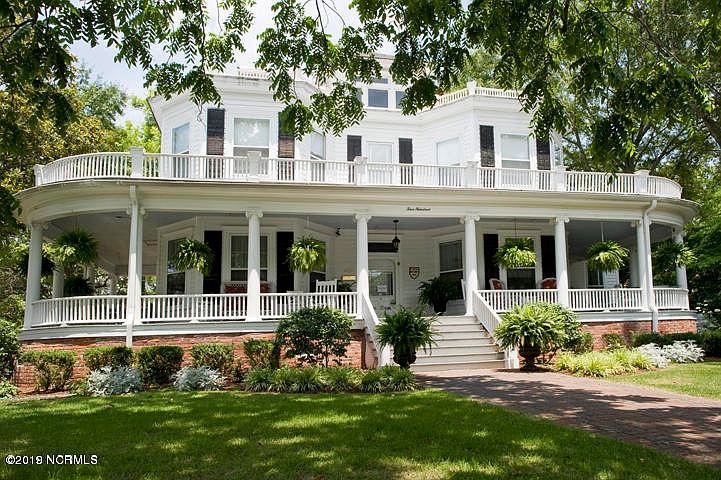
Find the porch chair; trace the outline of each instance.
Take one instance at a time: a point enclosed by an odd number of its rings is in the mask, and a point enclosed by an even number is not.
[[[539,283],[539,288],[542,289],[556,289],[557,287],[557,281],[555,277],[550,277],[542,279]]]
[[[505,286],[503,282],[499,279],[495,278],[489,278],[489,283],[491,290],[505,290]]]
[[[332,280],[322,281],[316,281],[316,293],[324,293],[337,292],[337,278]]]

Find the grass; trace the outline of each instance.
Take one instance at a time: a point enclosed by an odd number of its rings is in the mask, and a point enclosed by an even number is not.
[[[125,479],[258,479],[487,479],[510,478],[535,479],[717,479],[720,472],[709,466],[699,465],[643,447],[559,426],[545,421],[434,390],[373,395],[346,394],[336,395],[274,395],[237,392],[194,392],[152,391],[117,397],[95,398],[78,397],[53,400],[4,401],[0,406],[0,453],[22,455],[71,454],[98,455],[98,465],[15,466],[0,465],[0,478],[34,479],[91,478]]]
[[[721,361],[715,360],[696,363],[676,364],[670,364],[667,368],[640,373],[606,378],[612,381],[658,388],[675,392],[696,396],[714,399],[721,399]]]

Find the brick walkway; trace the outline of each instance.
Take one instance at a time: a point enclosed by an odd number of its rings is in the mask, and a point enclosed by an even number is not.
[[[526,373],[515,371],[489,370],[460,370],[417,375],[424,386],[436,388],[544,418],[560,424],[640,444],[697,462],[711,464],[721,467],[721,401],[706,399],[654,389],[586,378],[580,378],[554,373]]]

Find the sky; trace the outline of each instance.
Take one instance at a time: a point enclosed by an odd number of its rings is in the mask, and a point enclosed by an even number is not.
[[[72,53],[77,57],[79,62],[89,68],[95,76],[106,82],[117,84],[129,94],[143,97],[147,96],[147,90],[144,86],[144,73],[141,69],[128,67],[124,64],[114,62],[115,50],[105,47],[90,47],[87,43],[79,42],[71,46]],[[252,67],[257,58],[258,35],[272,24],[273,13],[270,6],[273,2],[266,0],[259,0],[253,8],[255,19],[249,31],[244,38],[245,52],[236,55],[235,64],[229,67]],[[336,9],[347,24],[358,24],[357,15],[348,8],[348,0],[336,0],[334,4]],[[139,125],[143,119],[143,112],[128,105],[126,111],[122,117],[118,119],[118,124],[124,124],[127,119]],[[340,34],[342,23],[334,14],[329,16],[330,20],[327,30],[332,34]]]

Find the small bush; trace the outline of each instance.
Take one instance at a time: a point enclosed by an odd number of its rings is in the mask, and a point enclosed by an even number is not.
[[[20,357],[20,361],[24,363],[29,363],[35,367],[36,384],[38,389],[42,391],[55,390],[62,390],[66,385],[72,376],[76,358],[75,352],[63,350],[49,350],[47,351],[32,351],[24,352]]]
[[[636,347],[647,344],[653,343],[659,346],[671,345],[676,341],[684,341],[693,340],[700,344],[701,342],[701,336],[698,334],[690,332],[680,333],[664,334],[647,332],[635,333],[632,338],[632,345]]]
[[[233,366],[229,375],[229,377],[232,382],[239,383],[243,382],[244,377],[246,373],[246,370],[241,360],[239,358]]]
[[[276,330],[276,338],[282,345],[287,346],[286,358],[296,358],[300,363],[321,364],[328,368],[330,357],[336,357],[336,361],[346,355],[347,348],[352,339],[351,332],[353,321],[348,315],[338,309],[323,306],[311,308],[302,308],[292,313],[286,318],[281,319]]]
[[[20,351],[20,344],[18,338],[18,328],[15,324],[4,319],[0,318],[0,378],[4,378],[12,374],[16,360]]]
[[[90,395],[95,396],[115,395],[139,392],[141,388],[141,377],[138,370],[122,366],[115,369],[110,366],[105,366],[100,369],[91,371],[87,378],[86,390]]]
[[[232,372],[234,356],[234,349],[233,345],[221,344],[199,344],[192,347],[190,352],[193,359],[193,367],[197,367],[206,366],[219,372],[223,375],[230,375]]]
[[[577,375],[597,377],[603,377],[623,373],[628,371],[618,359],[614,357],[617,352],[601,352],[595,351],[579,355],[568,352],[561,352],[556,360],[556,368],[559,370],[566,370]]]
[[[18,394],[18,388],[14,384],[9,381],[4,379],[0,379],[0,398],[9,398],[14,396]]]
[[[259,368],[250,370],[247,372],[244,378],[245,389],[249,391],[261,392],[270,390],[274,380],[274,370],[269,368]]]
[[[372,393],[376,393],[384,391],[384,380],[383,375],[380,370],[369,370],[363,373],[360,383],[360,390],[363,392]]]
[[[613,358],[624,370],[624,371],[629,373],[634,372],[638,369],[650,369],[652,365],[648,358],[643,353],[636,350],[632,350],[625,348],[619,348],[610,352]]]
[[[225,379],[220,372],[207,366],[193,367],[185,366],[173,375],[174,381],[173,385],[176,391],[204,391],[219,390],[225,385]]]
[[[243,343],[243,350],[251,369],[278,369],[280,362],[280,343],[272,341],[265,340],[249,339]]]
[[[144,384],[164,385],[171,382],[173,374],[180,370],[184,352],[181,346],[160,345],[160,346],[143,347],[137,351],[136,356],[137,366]]]
[[[133,352],[131,348],[123,346],[103,346],[105,347],[90,348],[85,351],[83,356],[85,365],[90,371],[99,370],[108,366],[114,369],[122,367],[131,367],[133,360]]]
[[[404,369],[397,366],[389,366],[391,365],[382,367],[380,371],[383,381],[383,386],[385,391],[410,391],[416,389],[417,385],[414,375],[410,370]]]
[[[332,392],[350,392],[358,389],[362,373],[358,369],[347,367],[332,367],[325,370],[324,375],[327,389]]]
[[[296,379],[295,369],[288,367],[284,367],[274,371],[272,381],[269,390],[279,392],[289,392]]]
[[[593,350],[594,336],[589,332],[581,332],[580,335],[576,335],[572,334],[567,336],[567,339],[564,343],[563,350],[572,352],[576,354],[580,354],[589,352]]]
[[[636,348],[636,350],[641,352],[649,361],[654,367],[659,368],[666,368],[669,362],[664,353],[662,348],[653,343],[644,344]]]
[[[294,382],[291,386],[291,392],[298,393],[311,393],[320,391],[325,389],[325,385],[323,381],[321,367],[315,366],[308,367],[296,370]]]
[[[676,341],[671,345],[662,346],[664,356],[671,362],[678,363],[694,363],[699,361],[704,355],[704,351],[693,341]]]
[[[603,333],[602,338],[605,344],[605,348],[608,350],[613,350],[626,347],[625,341],[623,337],[619,334],[615,333],[609,333],[604,335]]]
[[[702,348],[705,352],[706,356],[713,357],[721,357],[721,330],[710,330],[702,333],[700,340],[700,344]]]

